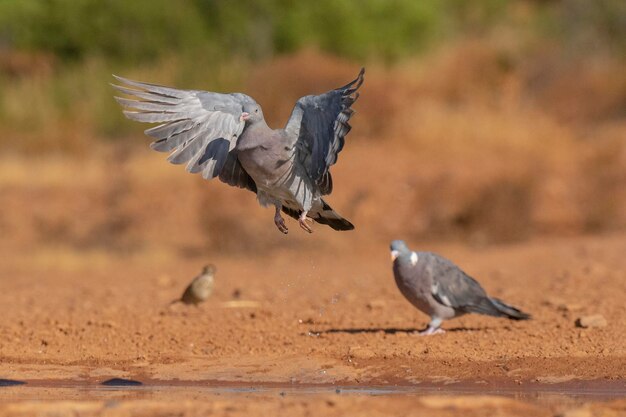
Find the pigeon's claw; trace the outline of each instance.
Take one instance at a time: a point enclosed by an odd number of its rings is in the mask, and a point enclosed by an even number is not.
[[[280,231],[284,234],[288,234],[288,229],[283,218],[279,216],[277,219],[276,217],[274,221],[279,231]]]
[[[288,234],[288,229],[282,216],[280,216],[279,212],[277,212],[274,218],[275,225],[277,226],[278,230],[284,234]]]
[[[313,230],[306,221],[311,221],[312,223],[312,219],[311,219],[306,216],[308,212],[302,212],[298,220],[299,224],[301,228],[309,233],[313,233]]]
[[[445,333],[445,330],[442,329],[437,327],[437,328],[430,326],[429,326],[424,330],[419,332],[418,335],[422,336],[426,336]]]

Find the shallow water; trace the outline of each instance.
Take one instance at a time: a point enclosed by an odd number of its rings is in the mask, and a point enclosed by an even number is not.
[[[527,382],[520,385],[501,383],[497,381],[468,381],[448,383],[423,382],[415,384],[359,385],[251,383],[225,382],[221,381],[149,380],[110,378],[99,380],[35,380],[23,381],[0,379],[0,400],[24,401],[35,400],[107,400],[156,399],[163,400],[208,399],[215,397],[250,396],[254,397],[289,396],[303,397],[315,395],[369,396],[484,395],[495,395],[547,405],[566,405],[594,401],[604,401],[626,397],[626,381],[571,381],[551,384]]]

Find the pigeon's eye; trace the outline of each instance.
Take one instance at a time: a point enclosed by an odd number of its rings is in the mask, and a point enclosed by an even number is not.
[[[259,108],[255,109],[255,113],[258,113],[258,109]]]

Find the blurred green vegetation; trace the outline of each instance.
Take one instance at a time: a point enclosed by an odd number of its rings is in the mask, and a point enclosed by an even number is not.
[[[244,56],[257,59],[314,45],[327,52],[355,59],[377,58],[391,61],[420,52],[432,44],[453,36],[484,32],[497,25],[510,24],[512,16],[527,13],[535,14],[548,34],[578,42],[584,37],[591,38],[608,46],[623,49],[626,42],[626,3],[622,0],[542,0],[475,0],[470,2],[463,0],[318,0],[313,2],[285,0],[177,0],[0,0],[0,45],[12,48],[50,52],[63,60],[76,60],[95,55],[130,63],[136,63],[171,53],[208,54],[214,57]]]
[[[498,37],[502,32],[531,42],[558,45],[559,50],[581,55],[599,52],[621,57],[626,56],[626,0],[328,0],[306,1],[276,0],[0,0],[0,122],[5,129],[22,136],[20,141],[39,149],[43,144],[72,143],[69,133],[107,138],[117,137],[137,128],[123,122],[107,84],[113,72],[164,82],[222,90],[240,85],[246,64],[312,47],[359,63],[374,62],[389,65],[417,56],[445,44],[469,38]]]
[[[456,0],[369,0],[351,1],[319,0],[314,2],[283,0],[240,0],[236,2],[215,0],[105,0],[1,0],[0,5],[0,38],[2,42],[18,49],[45,50],[65,60],[81,59],[91,55],[98,55],[131,63],[155,58],[165,53],[208,53],[216,57],[237,55],[255,58],[266,57],[276,53],[291,52],[308,45],[315,45],[328,52],[359,59],[374,57],[391,60],[421,51],[434,40],[448,33],[464,20],[496,15],[507,2],[503,0],[484,0],[473,2],[471,14],[464,2]]]

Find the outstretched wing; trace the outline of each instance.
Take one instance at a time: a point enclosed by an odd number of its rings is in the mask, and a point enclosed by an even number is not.
[[[336,162],[338,154],[344,146],[344,136],[352,129],[348,122],[354,111],[351,107],[358,97],[357,91],[363,82],[365,71],[363,67],[356,79],[344,86],[321,95],[303,97],[298,100],[286,125],[285,130],[296,146],[297,161],[304,165],[308,175],[317,185],[323,195],[332,193],[332,180],[329,169]]]
[[[174,164],[187,163],[186,170],[192,173],[201,173],[206,180],[219,176],[222,181],[232,185],[256,191],[255,183],[242,168],[233,151],[237,140],[245,128],[245,122],[240,118],[245,103],[254,103],[253,99],[245,94],[224,94],[193,90],[182,90],[151,84],[134,81],[120,77],[114,76],[122,85],[112,85],[116,90],[132,98],[114,97],[124,108],[123,112],[126,117],[135,121],[160,124],[144,132],[154,138],[151,148],[160,152],[171,152],[168,161]]]

